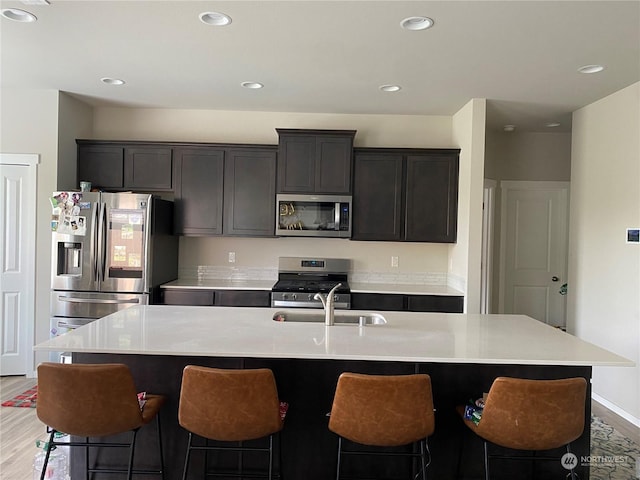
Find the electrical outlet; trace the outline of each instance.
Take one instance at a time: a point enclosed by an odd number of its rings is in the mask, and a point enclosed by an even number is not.
[[[236,253],[234,252],[229,252],[228,255],[228,262],[231,263],[235,263],[236,261]]]
[[[399,257],[397,256],[392,256],[391,259],[391,267],[398,267]]]

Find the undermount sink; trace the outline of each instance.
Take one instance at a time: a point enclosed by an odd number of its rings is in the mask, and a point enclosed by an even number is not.
[[[325,315],[324,311],[312,311],[287,310],[276,312],[273,317],[273,321],[284,322],[311,322],[324,323],[325,319]],[[387,321],[384,316],[376,313],[357,314],[343,313],[334,313],[334,324],[352,324],[364,326],[369,325],[385,325]]]

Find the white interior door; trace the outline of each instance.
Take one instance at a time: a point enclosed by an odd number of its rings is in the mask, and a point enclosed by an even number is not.
[[[34,291],[35,287],[35,237],[36,199],[36,165],[38,161],[38,155],[0,154],[0,259],[1,263],[0,282],[0,375],[10,375],[25,374],[33,368],[29,366],[34,335],[35,311]]]
[[[496,180],[485,179],[484,183],[483,204],[482,242],[481,263],[481,298],[480,313],[484,314],[493,313],[491,307],[493,260],[494,236],[494,207],[495,191],[497,184]]]
[[[524,314],[554,326],[566,326],[566,297],[560,292],[567,277],[568,215],[569,184],[565,182],[502,182],[501,255],[501,276],[500,303],[502,312]]]

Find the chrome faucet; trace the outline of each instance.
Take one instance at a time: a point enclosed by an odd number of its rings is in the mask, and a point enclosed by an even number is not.
[[[339,283],[333,287],[327,295],[325,299],[321,293],[316,293],[314,297],[315,300],[321,300],[322,304],[325,311],[325,325],[330,326],[334,325],[334,292],[343,284]]]

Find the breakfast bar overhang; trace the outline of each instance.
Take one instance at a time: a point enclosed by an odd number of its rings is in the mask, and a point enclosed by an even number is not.
[[[494,378],[501,376],[541,379],[584,377],[589,383],[584,433],[573,445],[573,451],[578,457],[589,455],[590,383],[592,366],[632,366],[633,362],[524,315],[496,315],[383,312],[386,323],[377,325],[339,324],[332,326],[310,322],[272,321],[280,309],[210,307],[136,306],[105,317],[68,333],[37,345],[35,350],[72,353],[73,362],[82,363],[122,362],[131,368],[138,389],[166,395],[169,399],[162,412],[164,445],[167,478],[181,478],[187,435],[176,422],[182,370],[188,364],[226,368],[271,368],[275,374],[280,398],[290,404],[281,438],[283,476],[292,479],[328,479],[334,476],[336,436],[327,430],[327,419],[338,375],[344,371],[383,374],[428,373],[432,379],[436,421],[435,433],[430,439],[432,460],[429,470],[430,479],[481,478],[482,466],[481,442],[463,427],[454,407],[488,391]],[[539,462],[535,469],[505,461],[493,471],[495,478],[534,478],[563,471],[560,462]],[[72,456],[72,480],[83,466],[84,454]],[[153,453],[146,453],[143,438],[137,458],[141,461],[152,461]],[[379,478],[387,478],[401,468],[390,462],[391,472],[375,471]],[[588,465],[580,465],[577,470],[581,479],[589,478]],[[367,471],[367,463],[356,463],[354,468]],[[349,311],[349,315],[368,314],[372,312]],[[190,478],[196,478],[199,469],[193,467]]]

